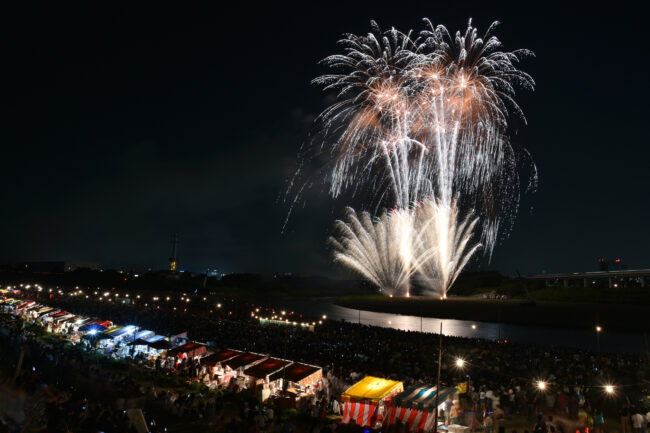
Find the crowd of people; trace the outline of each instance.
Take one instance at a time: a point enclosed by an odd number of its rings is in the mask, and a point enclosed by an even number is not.
[[[549,432],[555,429],[568,433],[573,427],[601,429],[604,416],[627,418],[632,427],[632,415],[645,412],[645,390],[649,365],[647,358],[634,354],[598,354],[593,352],[445,336],[441,378],[443,384],[450,386],[463,382],[469,382],[468,392],[463,395],[461,422],[475,429],[498,432],[506,426],[504,420],[514,416],[526,419],[531,429],[539,423],[537,417],[541,412],[545,417],[542,421]],[[138,302],[131,304],[100,302],[72,296],[53,296],[36,293],[29,296],[73,313],[99,317],[116,323],[131,324],[167,335],[187,332],[191,339],[208,343],[211,348],[228,348],[255,352],[325,367],[324,391],[304,412],[330,413],[339,411],[337,398],[346,387],[367,374],[402,381],[407,386],[419,383],[436,384],[438,335],[410,332],[337,321],[325,321],[311,331],[287,326],[263,326],[250,315],[258,307],[244,301],[219,298],[221,309],[205,307],[188,311],[184,304],[171,302],[162,306]],[[454,363],[459,357],[465,360],[462,370]],[[211,298],[205,305],[215,305],[215,298]],[[204,407],[199,403],[191,402],[191,406]],[[549,421],[548,415],[555,416],[554,421]],[[606,385],[612,385],[611,393]]]
[[[113,370],[110,365],[100,362],[91,352],[71,349],[64,341],[44,340],[26,323],[9,315],[0,315],[0,412],[0,432],[137,432],[136,425],[131,414],[131,410],[142,410],[141,420],[146,421],[148,431],[153,433],[170,431],[189,432],[201,427],[204,431],[227,432],[295,432],[294,420],[283,415],[283,409],[273,409],[273,405],[260,406],[253,395],[235,395],[222,388],[207,395],[198,392],[184,394],[138,380],[141,372],[132,368]],[[332,431],[320,401],[313,401],[298,408],[297,415],[303,415],[302,425],[316,426],[322,432]]]

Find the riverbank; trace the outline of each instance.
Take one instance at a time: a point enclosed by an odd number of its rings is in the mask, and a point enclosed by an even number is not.
[[[334,304],[349,308],[377,312],[428,317],[521,325],[581,329],[594,329],[598,325],[607,330],[627,332],[650,332],[650,307],[646,304],[637,304],[633,305],[538,301],[533,305],[526,305],[523,300],[496,300],[473,298],[451,298],[444,300],[428,297],[393,298],[382,296],[347,296],[337,298]]]

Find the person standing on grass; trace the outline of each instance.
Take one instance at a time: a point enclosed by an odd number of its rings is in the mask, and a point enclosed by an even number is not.
[[[642,433],[643,428],[645,420],[645,418],[639,411],[635,411],[634,415],[632,415],[631,420],[632,428],[634,433]]]
[[[630,416],[629,407],[625,404],[624,404],[620,407],[619,412],[619,417],[621,425],[621,433],[631,433]]]
[[[547,433],[548,431],[546,423],[543,420],[542,415],[538,415],[536,424],[535,425],[533,429],[533,433]]]
[[[604,415],[601,409],[595,409],[594,411],[594,415],[595,433],[604,433]]]
[[[568,407],[569,403],[567,395],[564,392],[560,391],[560,392],[557,399],[558,410],[564,415],[569,413]]]
[[[485,433],[493,433],[494,423],[493,415],[492,414],[488,414],[484,419],[484,423]]]
[[[454,401],[450,409],[451,423],[456,425],[460,424],[460,422],[461,410],[460,405],[458,400]]]

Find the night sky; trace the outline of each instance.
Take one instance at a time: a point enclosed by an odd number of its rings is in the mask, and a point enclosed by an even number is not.
[[[569,2],[531,7],[528,1],[507,6],[486,2],[346,2],[301,2],[289,7],[273,1],[261,7],[249,2],[228,2],[228,6],[188,7],[182,2],[168,8],[156,3],[136,8],[94,2],[62,8],[51,3],[22,3],[2,13],[2,171],[0,263],[24,260],[95,260],[108,267],[134,263],[163,268],[171,251],[171,233],[180,233],[179,261],[186,269],[216,268],[225,272],[300,272],[306,274],[337,274],[325,247],[334,219],[341,216],[342,203],[331,200],[324,184],[311,189],[282,232],[289,208],[281,199],[294,169],[299,146],[307,139],[315,115],[324,108],[328,97],[309,81],[326,70],[316,62],[337,50],[336,40],[345,32],[366,33],[373,18],[384,28],[419,29],[424,16],[451,29],[465,28],[468,16],[483,30],[496,18],[502,22],[498,35],[508,49],[529,48],[537,54],[522,65],[538,82],[535,93],[521,92],[518,97],[529,123],[518,128],[512,142],[529,149],[539,169],[539,191],[524,198],[511,235],[497,246],[491,263],[484,259],[471,267],[500,270],[504,274],[594,270],[597,257],[620,258],[632,268],[650,267],[650,212],[647,171],[650,154],[647,25],[647,13],[614,1],[608,9],[568,7]]]

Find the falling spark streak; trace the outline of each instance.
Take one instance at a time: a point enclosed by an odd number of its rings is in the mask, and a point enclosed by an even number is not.
[[[471,211],[459,222],[457,202],[450,206],[442,201],[425,200],[418,210],[420,216],[417,221],[423,226],[418,231],[421,238],[412,244],[421,249],[423,253],[435,248],[436,254],[421,262],[418,269],[418,275],[424,283],[426,294],[438,294],[443,298],[447,298],[447,293],[462,270],[471,258],[481,247],[480,243],[472,243],[474,229],[479,220]]]
[[[385,212],[375,222],[367,211],[358,213],[351,208],[346,208],[347,222],[340,220],[334,222],[338,237],[331,237],[329,241],[334,250],[334,260],[354,270],[378,286],[380,290],[390,295],[408,295],[410,291],[409,286],[410,279],[423,263],[432,257],[434,250],[421,246],[415,255],[412,246],[422,235],[415,226],[417,211],[410,209]]]

